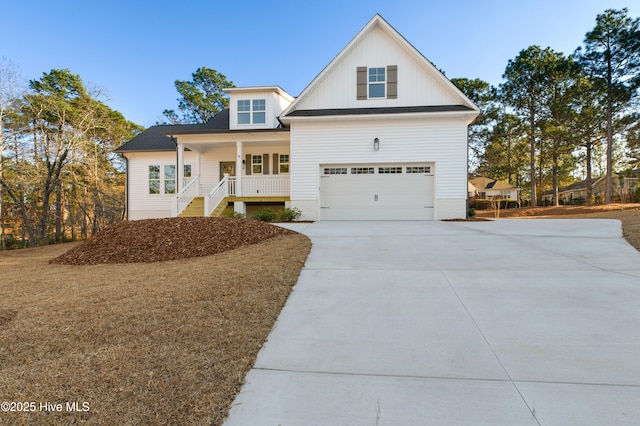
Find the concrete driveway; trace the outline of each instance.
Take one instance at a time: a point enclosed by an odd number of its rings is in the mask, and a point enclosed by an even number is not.
[[[322,222],[293,225],[311,238],[314,246],[293,292],[232,407],[226,425],[589,425],[640,425],[640,254],[623,240],[618,220],[510,220],[486,222]]]

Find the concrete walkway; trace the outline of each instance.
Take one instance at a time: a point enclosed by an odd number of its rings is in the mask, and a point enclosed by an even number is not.
[[[313,247],[298,282],[232,408],[226,425],[539,425],[640,425],[640,254],[622,239],[618,220],[509,220],[486,222],[322,222],[294,225],[312,239]]]

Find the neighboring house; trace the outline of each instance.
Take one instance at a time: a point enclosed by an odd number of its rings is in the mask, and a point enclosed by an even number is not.
[[[518,200],[520,189],[502,181],[488,177],[476,176],[472,176],[469,178],[468,189],[468,196],[471,198],[494,199],[507,199]]]
[[[558,194],[559,199],[562,204],[583,204],[587,202],[589,185],[586,180],[583,180],[559,189]],[[595,187],[600,186],[599,182],[602,181],[602,196],[604,193],[604,177],[592,179],[592,194],[596,199],[599,195]],[[553,201],[553,191],[549,191],[549,195],[545,191],[545,197],[549,202]]]
[[[302,219],[313,220],[426,220],[466,217],[467,151],[467,127],[479,115],[479,109],[419,52],[380,16],[376,15],[295,99],[278,86],[233,88],[225,89],[230,98],[230,107],[203,125],[153,126],[116,150],[127,159],[127,210],[129,219],[176,216],[203,197],[198,211],[205,215],[217,214],[230,202],[238,212],[245,212],[248,203],[278,202],[302,211]]]
[[[632,202],[639,187],[638,181],[640,173],[640,169],[637,169],[615,174],[612,180],[612,201],[617,202]],[[588,184],[586,180],[583,180],[559,189],[558,196],[561,204],[583,204],[587,202],[588,194]],[[593,178],[591,184],[593,200],[597,203],[603,203],[605,196],[605,189],[606,181],[605,176]],[[543,193],[542,198],[548,202],[553,202],[553,190],[548,190]]]
[[[625,202],[631,202],[637,195],[636,193],[639,187],[640,169],[635,169],[614,174],[612,181],[612,194],[614,201]],[[604,199],[605,189],[606,182],[604,178],[600,180],[593,187],[600,197],[599,199]]]

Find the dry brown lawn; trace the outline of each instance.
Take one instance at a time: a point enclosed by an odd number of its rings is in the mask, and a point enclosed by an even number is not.
[[[80,248],[76,243],[0,253],[0,401],[35,404],[14,404],[13,408],[34,410],[30,412],[0,412],[0,424],[54,425],[83,423],[105,425],[168,425],[221,424],[235,396],[299,275],[311,246],[309,239],[301,234],[290,233],[213,255],[152,263],[104,264],[85,266],[50,264],[51,260],[71,248]],[[62,404],[62,412],[45,411],[41,403]],[[66,402],[77,402],[82,412],[68,412]]]
[[[307,237],[293,233],[278,233],[251,222],[251,235],[262,234],[263,242],[251,241],[237,248],[212,245],[209,233],[193,232],[190,239],[204,238],[202,244],[187,259],[151,262],[145,252],[156,250],[154,256],[173,256],[180,241],[162,228],[167,222],[154,222],[144,234],[136,233],[137,241],[153,241],[152,245],[112,241],[122,236],[107,232],[105,237],[112,243],[68,244],[0,253],[0,401],[16,402],[13,408],[36,409],[31,412],[0,412],[0,424],[54,425],[83,423],[105,425],[166,425],[221,424],[248,371],[253,363],[297,279],[311,246]],[[640,204],[579,209],[567,207],[534,211],[530,209],[503,210],[500,217],[558,217],[611,218],[621,220],[625,238],[640,251]],[[123,259],[120,249],[146,263],[99,264],[90,266],[51,264],[51,260],[86,263]],[[229,242],[228,232],[239,232],[225,222],[226,231],[218,229],[218,240]],[[45,403],[62,404],[62,412],[44,411]],[[68,412],[66,402],[73,403],[87,412]],[[164,251],[157,248],[163,235],[167,237]],[[493,216],[490,211],[478,216]]]

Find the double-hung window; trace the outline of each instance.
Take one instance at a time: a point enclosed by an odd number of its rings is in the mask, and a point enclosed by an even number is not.
[[[289,155],[287,154],[280,154],[279,157],[279,173],[289,173]]]
[[[252,174],[262,174],[263,172],[263,161],[262,155],[252,155],[252,162],[251,166]]]
[[[177,190],[177,169],[175,164],[156,164],[148,166],[148,182],[149,194],[176,194]],[[184,181],[190,180],[192,177],[192,165],[184,165]]]
[[[255,99],[253,100],[238,100],[237,102],[238,124],[242,125],[253,124],[262,124],[266,123],[266,99]]]
[[[372,99],[376,100],[383,99],[398,99],[398,65],[388,65],[385,67],[376,67],[358,66],[356,70],[356,100],[365,100]]]
[[[266,101],[263,99],[257,99],[252,101],[253,113],[253,124],[264,124],[266,121]]]
[[[148,170],[149,190],[149,194],[160,194],[160,165],[149,165]]]
[[[386,75],[385,68],[368,68],[368,98],[384,98],[386,95],[385,87],[386,79]]]
[[[176,165],[164,165],[164,194],[176,194]]]
[[[238,112],[238,124],[250,124],[251,122],[250,104],[250,100],[238,100],[237,106]]]

